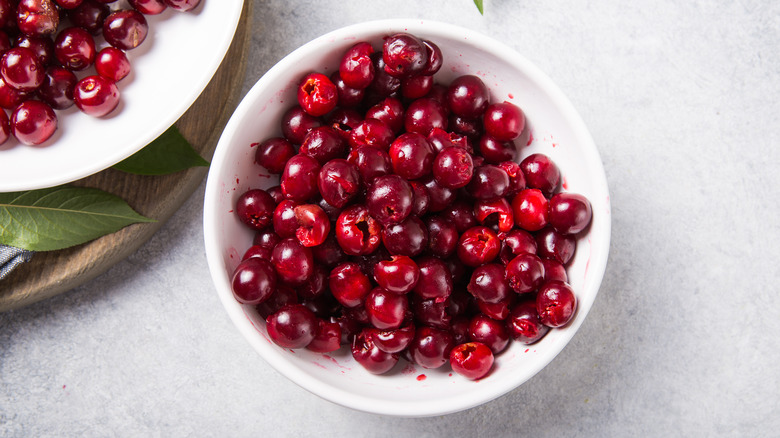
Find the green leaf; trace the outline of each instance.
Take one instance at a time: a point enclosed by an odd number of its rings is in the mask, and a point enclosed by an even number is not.
[[[474,3],[478,9],[481,15],[484,15],[483,2],[483,0],[474,0]]]
[[[161,175],[173,173],[193,167],[200,166],[209,166],[208,162],[199,155],[182,135],[174,125],[145,147],[131,156],[113,166],[114,168],[128,173],[144,175]]]
[[[80,244],[114,232],[130,224],[142,222],[156,222],[137,213],[121,198],[98,189],[67,186],[61,186],[52,188],[22,192],[0,193],[0,244],[36,251],[48,251],[61,249]]]

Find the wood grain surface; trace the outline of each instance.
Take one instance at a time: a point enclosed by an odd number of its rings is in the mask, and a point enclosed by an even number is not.
[[[0,282],[0,311],[11,310],[63,293],[99,275],[134,252],[162,226],[194,191],[206,176],[208,168],[201,167],[163,176],[145,176],[128,174],[110,168],[104,171],[72,183],[74,185],[99,188],[123,198],[139,213],[158,222],[131,225],[117,232],[78,246],[58,251],[36,253],[30,262],[23,264]],[[246,54],[250,39],[249,23],[252,12],[252,0],[246,0],[232,44],[215,75],[199,97],[176,124],[181,133],[205,159],[210,160],[223,129],[239,101],[246,70]]]

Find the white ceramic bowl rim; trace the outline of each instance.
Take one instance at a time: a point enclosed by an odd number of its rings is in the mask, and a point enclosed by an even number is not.
[[[471,30],[440,22],[415,19],[394,19],[360,23],[336,30],[313,40],[288,55],[261,77],[244,98],[224,130],[213,159],[206,189],[204,208],[204,229],[208,263],[221,300],[229,316],[242,334],[271,366],[300,386],[323,398],[357,410],[393,416],[416,417],[446,414],[473,407],[496,398],[515,388],[537,373],[559,353],[579,328],[592,305],[606,268],[610,231],[610,210],[606,178],[597,149],[584,123],[570,102],[548,76],[509,46]],[[606,209],[593,214],[603,216],[591,226],[598,226],[600,235],[607,237],[592,243],[591,252],[599,257],[589,258],[585,287],[595,289],[593,293],[579,301],[576,318],[571,322],[561,339],[542,353],[543,357],[538,366],[515,375],[515,381],[489,385],[486,379],[473,384],[482,386],[478,391],[466,391],[461,395],[442,399],[436,402],[411,400],[377,400],[349,392],[337,386],[326,383],[292,366],[275,351],[275,347],[260,336],[242,307],[234,299],[230,290],[230,280],[223,261],[224,249],[213,231],[220,227],[220,214],[217,203],[219,192],[225,190],[219,183],[229,177],[225,168],[226,156],[231,140],[243,126],[242,117],[266,86],[287,82],[287,70],[304,60],[330,42],[354,35],[356,41],[367,35],[376,35],[378,29],[388,28],[414,33],[423,31],[454,39],[466,39],[486,52],[504,60],[523,72],[548,95],[574,132],[580,148],[587,150],[588,166],[601,171],[591,176],[600,193],[606,193]]]

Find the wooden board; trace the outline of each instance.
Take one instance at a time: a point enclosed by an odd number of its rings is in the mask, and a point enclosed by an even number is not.
[[[207,174],[207,168],[202,167],[162,176],[147,176],[133,175],[110,169],[72,183],[74,185],[99,188],[123,198],[138,212],[158,222],[131,225],[115,233],[78,246],[58,251],[36,253],[30,262],[21,265],[0,282],[0,311],[18,308],[65,292],[90,280],[133,253],[157,231],[198,187]],[[232,44],[215,75],[196,101],[176,123],[181,133],[205,159],[211,159],[221,132],[238,103],[246,72],[246,55],[251,33],[249,24],[252,14],[252,1],[246,0]]]

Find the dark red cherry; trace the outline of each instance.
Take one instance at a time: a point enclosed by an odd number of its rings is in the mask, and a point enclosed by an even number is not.
[[[370,215],[384,225],[398,224],[406,219],[412,211],[413,203],[413,193],[411,185],[403,178],[398,175],[391,174],[375,178],[370,184],[368,190],[366,197],[366,205]]]
[[[539,257],[533,254],[521,254],[511,260],[506,266],[505,276],[511,288],[516,292],[521,294],[535,291],[542,283],[544,279],[544,267]]]
[[[234,296],[239,303],[254,305],[262,303],[270,297],[276,290],[276,274],[273,267],[268,260],[261,259],[260,257],[249,257],[241,262],[235,270],[232,277],[231,286]]]
[[[495,320],[483,314],[477,314],[470,322],[468,332],[470,341],[482,343],[489,347],[491,351],[495,354],[502,352],[507,346],[510,340],[510,336],[503,321]]]
[[[343,81],[350,87],[357,89],[364,89],[368,87],[374,78],[374,66],[371,57],[374,50],[370,43],[366,42],[359,42],[345,52],[339,64],[339,74]]]
[[[299,241],[295,238],[285,238],[278,243],[273,249],[271,261],[277,273],[279,279],[290,285],[301,285],[305,283],[313,273],[314,265],[313,257],[310,249],[301,245]]]
[[[487,227],[477,226],[467,230],[461,235],[457,249],[457,253],[460,260],[467,266],[475,267],[492,261],[498,256],[501,244],[497,235]]]
[[[357,167],[352,163],[342,158],[337,158],[326,162],[319,171],[318,180],[318,188],[321,195],[328,204],[339,209],[350,203],[359,193],[361,189],[360,180],[360,175]]]
[[[549,220],[549,203],[547,199],[541,191],[537,189],[524,189],[512,199],[512,207],[515,221],[518,227],[528,231],[537,231],[545,227]]]
[[[391,260],[383,260],[378,262],[374,268],[374,278],[378,285],[387,291],[398,294],[405,294],[411,291],[418,282],[420,274],[419,266],[408,256],[392,256]]]
[[[526,344],[531,344],[536,342],[542,338],[549,331],[549,327],[542,323],[538,313],[535,300],[522,300],[512,308],[506,322],[508,331],[514,340]]]
[[[320,168],[319,162],[308,155],[298,154],[288,159],[281,177],[281,187],[283,192],[287,198],[296,201],[303,202],[312,198],[318,194],[318,179]]]
[[[467,288],[468,292],[476,298],[483,301],[493,303],[505,300],[509,296],[511,289],[505,275],[505,269],[503,265],[496,263],[489,263],[477,267],[473,272]]]
[[[337,322],[330,322],[319,319],[318,322],[318,326],[313,339],[305,348],[318,353],[327,353],[335,351],[339,349],[341,345],[342,328]]]
[[[135,10],[119,10],[109,14],[106,18],[103,24],[103,35],[107,42],[112,46],[122,50],[130,50],[139,46],[145,39],[148,33],[148,24],[143,14]]]
[[[525,116],[518,106],[508,102],[490,104],[485,110],[483,123],[486,134],[499,141],[511,141],[519,137],[525,127]]]
[[[343,210],[336,223],[335,230],[336,237],[340,247],[349,255],[363,255],[370,254],[376,250],[381,242],[381,225],[369,213],[367,207],[360,205],[356,205]]]
[[[399,360],[398,354],[384,352],[376,346],[370,333],[364,330],[355,336],[351,348],[353,358],[365,368],[369,372],[373,374],[383,374],[391,370]]]
[[[384,39],[382,55],[385,64],[384,71],[389,74],[396,77],[409,77],[422,73],[426,68],[428,64],[428,49],[422,41],[413,35],[406,33],[397,33]]]
[[[561,179],[560,171],[557,165],[546,155],[537,153],[530,155],[521,161],[520,166],[524,174],[527,186],[531,188],[539,189],[544,195],[549,197],[558,189]]]
[[[463,75],[453,80],[449,85],[446,96],[448,108],[456,115],[469,119],[473,119],[482,116],[489,103],[489,93],[487,88],[483,81],[478,77],[473,75]]]
[[[379,329],[399,329],[403,323],[409,308],[409,303],[406,295],[390,292],[380,287],[374,289],[366,296],[365,303],[365,307],[372,325]]]
[[[309,73],[301,82],[298,88],[297,96],[299,105],[309,114],[316,117],[325,115],[333,109],[338,104],[338,91],[335,85],[328,77],[320,73]]]
[[[559,193],[550,198],[549,207],[549,222],[556,231],[562,234],[576,234],[584,230],[590,223],[592,216],[592,210],[591,205],[587,198],[581,195],[572,193]]]
[[[243,223],[256,230],[262,230],[272,223],[274,212],[276,205],[273,199],[266,191],[259,189],[252,189],[243,193],[236,202],[235,207],[235,211],[239,218]]]
[[[279,310],[266,318],[266,325],[269,336],[274,343],[284,348],[296,349],[305,347],[311,343],[317,332],[319,324],[316,315],[306,307],[300,304],[292,304],[283,307]]]
[[[426,326],[422,326],[417,328],[414,338],[408,347],[412,360],[418,365],[424,368],[431,369],[438,368],[444,365],[448,361],[450,353],[453,347],[453,339],[451,333],[446,330]]]
[[[356,263],[348,262],[339,265],[332,270],[329,277],[329,287],[332,294],[340,303],[346,307],[355,307],[363,304],[365,296],[371,291],[372,287],[369,277],[364,273]]]
[[[452,349],[449,358],[450,363],[454,372],[470,380],[477,380],[487,375],[492,368],[494,360],[494,356],[490,348],[479,342],[469,342],[458,345]]]
[[[556,281],[551,281],[543,284],[538,291],[536,299],[537,310],[542,324],[552,327],[561,327],[565,325],[573,318],[577,305],[577,300],[571,287],[567,283]]]

